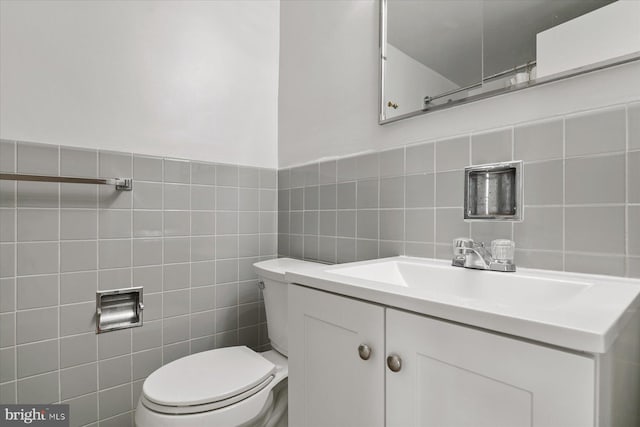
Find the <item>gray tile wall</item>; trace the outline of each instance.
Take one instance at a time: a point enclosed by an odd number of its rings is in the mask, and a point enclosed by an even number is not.
[[[402,254],[450,259],[452,238],[466,235],[482,242],[502,237],[516,240],[516,265],[538,268],[640,277],[640,103],[633,103],[559,117],[406,146],[397,149],[307,165],[279,171],[278,251],[280,255],[340,263]],[[511,160],[524,160],[524,222],[518,223],[479,222],[468,223],[463,220],[463,170],[466,165]]]
[[[91,177],[134,177],[133,192],[117,192],[110,186],[0,181],[0,403],[71,403],[71,425],[131,426],[133,413],[144,378],[157,368],[181,356],[213,348],[241,344],[260,350],[268,345],[263,302],[251,264],[276,256],[277,195],[275,170],[149,157],[120,153],[8,141],[0,141],[0,171]],[[144,327],[95,335],[95,290],[119,288],[144,285]]]

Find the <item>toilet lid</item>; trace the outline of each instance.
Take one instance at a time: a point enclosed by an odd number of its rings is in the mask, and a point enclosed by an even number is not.
[[[247,391],[259,385],[276,371],[275,365],[257,353],[244,346],[215,349],[195,354],[176,360],[160,368],[151,374],[145,381],[143,385],[143,395],[150,401],[159,405],[172,406],[189,406],[206,404],[227,399]]]

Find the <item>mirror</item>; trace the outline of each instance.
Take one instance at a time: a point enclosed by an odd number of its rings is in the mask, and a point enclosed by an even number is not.
[[[626,62],[640,58],[640,2],[630,0],[381,0],[381,45],[380,124],[386,123],[444,108]]]

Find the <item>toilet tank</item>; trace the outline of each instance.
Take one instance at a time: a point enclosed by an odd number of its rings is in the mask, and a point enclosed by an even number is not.
[[[264,284],[263,293],[267,321],[268,335],[273,349],[286,356],[288,355],[288,285],[285,281],[285,272],[289,270],[318,266],[318,263],[287,258],[280,258],[260,262],[253,264],[260,281]]]

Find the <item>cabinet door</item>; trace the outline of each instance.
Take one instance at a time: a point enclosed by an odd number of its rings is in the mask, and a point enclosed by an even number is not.
[[[289,425],[299,427],[319,426],[326,427],[353,427],[360,426],[375,427],[384,425],[384,311],[383,307],[298,286],[290,285],[289,293]],[[367,344],[372,349],[367,361],[360,357],[358,349],[360,344]]]
[[[586,427],[594,425],[595,363],[592,358],[426,317],[389,309],[386,313],[387,329],[387,352],[398,355],[403,362],[398,373],[387,369],[386,377],[387,391],[387,426],[455,427]]]

